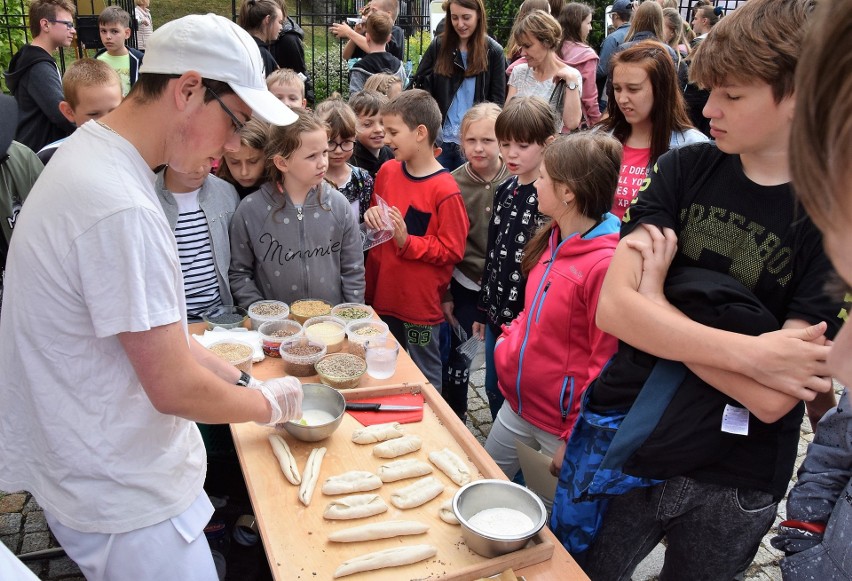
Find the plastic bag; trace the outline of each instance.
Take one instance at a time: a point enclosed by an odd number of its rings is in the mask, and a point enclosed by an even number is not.
[[[360,231],[362,242],[363,251],[366,251],[393,238],[394,227],[389,215],[389,207],[385,201],[377,195],[375,195],[376,207],[380,208],[383,222],[384,228],[378,230],[371,228],[364,223],[360,223]]]

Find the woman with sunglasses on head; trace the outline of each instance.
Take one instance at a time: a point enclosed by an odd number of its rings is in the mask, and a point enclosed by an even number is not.
[[[483,0],[449,0],[444,3],[446,18],[443,33],[434,39],[423,56],[417,71],[412,77],[409,87],[424,89],[437,100],[442,116],[442,129],[439,136],[442,143],[442,152],[437,159],[446,168],[451,171],[465,163],[461,153],[460,125],[465,113],[474,105],[481,102],[492,102],[502,106],[506,94],[505,85],[506,62],[502,47],[487,34],[486,12]]]
[[[565,64],[557,54],[562,37],[562,31],[557,19],[542,10],[535,10],[513,27],[513,36],[527,62],[515,65],[509,77],[506,99],[507,104],[514,96],[538,96],[549,102],[555,113],[561,113],[561,117],[554,115],[555,133],[567,133],[579,127],[582,117],[580,94],[582,90],[582,77],[578,70]],[[565,82],[560,104],[558,97],[558,82]]]
[[[600,130],[607,131],[622,143],[624,149],[621,170],[612,213],[622,218],[644,182],[648,170],[662,154],[672,148],[708,140],[703,134],[692,127],[689,121],[670,57],[665,45],[655,41],[643,41],[623,51],[616,53],[611,61],[612,83],[608,90],[610,116],[597,126]]]

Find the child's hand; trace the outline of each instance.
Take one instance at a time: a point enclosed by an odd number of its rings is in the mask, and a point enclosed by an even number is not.
[[[479,340],[484,341],[485,339],[485,323],[474,322],[472,325],[472,331],[473,335],[477,336]]]
[[[458,321],[454,315],[454,301],[448,301],[446,302],[442,302],[441,307],[446,321],[453,327],[458,326]]]
[[[556,450],[550,464],[549,468],[550,472],[553,476],[558,478],[560,474],[562,462],[563,462],[565,451],[567,445],[567,441],[562,441],[559,446]]]
[[[399,248],[402,248],[406,241],[408,236],[406,224],[400,211],[395,206],[390,208],[389,212],[389,216],[393,225],[394,229],[393,237]]]
[[[677,238],[673,230],[669,228],[660,229],[654,225],[643,224],[642,226],[648,233],[651,239],[647,242],[628,239],[626,245],[630,248],[639,252],[643,259],[643,270],[638,292],[656,302],[666,303],[663,289],[666,276],[677,249]]]
[[[330,31],[336,38],[341,39],[351,39],[354,33],[353,29],[344,23],[333,23],[330,27]]]
[[[381,209],[377,205],[367,209],[364,215],[364,223],[370,228],[374,230],[381,230],[386,229]]]

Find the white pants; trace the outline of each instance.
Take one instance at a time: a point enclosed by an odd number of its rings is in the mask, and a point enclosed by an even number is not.
[[[54,535],[68,555],[79,567],[88,581],[130,580],[185,581],[217,581],[218,577],[207,540],[202,531],[212,515],[213,508],[206,494],[202,493],[184,513],[166,521],[140,529],[118,534],[86,533],[67,527],[58,522],[54,516],[44,510],[45,517]]]
[[[515,440],[520,441],[535,449],[540,450],[552,458],[561,441],[557,436],[538,428],[520,417],[512,409],[508,402],[504,402],[497,415],[485,444],[485,449],[509,479],[513,479],[519,471],[520,467]]]

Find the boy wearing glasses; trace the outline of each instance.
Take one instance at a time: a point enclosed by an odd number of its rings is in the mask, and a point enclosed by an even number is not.
[[[75,32],[74,22],[75,6],[71,0],[33,0],[29,8],[30,31],[33,38],[31,43],[23,46],[12,58],[5,76],[7,85],[18,104],[18,125],[15,139],[37,152],[46,145],[69,135],[74,129],[74,125],[65,118],[58,107],[63,98],[61,75],[52,55],[58,48],[70,46]]]

